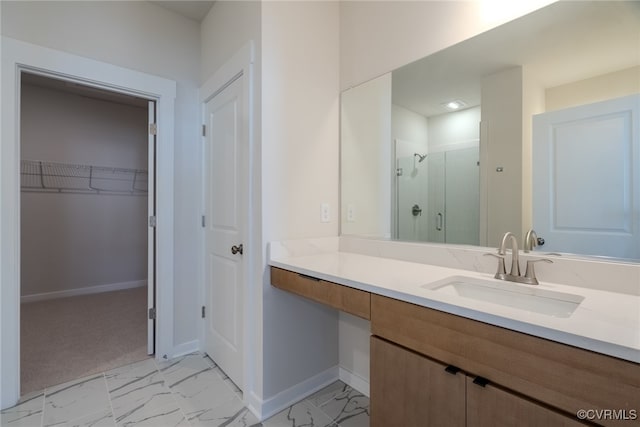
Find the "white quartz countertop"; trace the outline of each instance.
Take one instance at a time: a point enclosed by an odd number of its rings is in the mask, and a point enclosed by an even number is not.
[[[545,282],[541,281],[537,287],[499,281],[512,285],[579,295],[585,298],[569,317],[557,317],[493,303],[435,291],[422,286],[454,276],[494,280],[492,274],[442,267],[346,252],[337,251],[312,255],[275,257],[270,260],[270,265],[351,287],[513,330],[634,362],[640,364],[640,296]]]

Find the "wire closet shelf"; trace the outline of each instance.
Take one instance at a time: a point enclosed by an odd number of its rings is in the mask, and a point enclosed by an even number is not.
[[[29,160],[21,160],[21,190],[27,192],[98,194],[146,196],[148,191],[148,174],[146,170],[60,163]]]

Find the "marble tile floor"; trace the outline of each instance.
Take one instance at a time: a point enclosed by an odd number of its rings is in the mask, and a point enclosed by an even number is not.
[[[162,427],[216,426],[223,427],[369,427],[369,398],[339,380],[261,423],[242,405],[242,393],[213,361],[201,353],[194,353],[174,360],[158,363],[151,358],[105,372],[72,381],[23,396],[17,406],[1,411],[1,427],[81,427],[120,427],[139,426]]]

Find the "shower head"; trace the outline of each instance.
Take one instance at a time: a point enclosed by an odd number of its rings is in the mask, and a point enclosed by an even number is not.
[[[427,156],[427,154],[422,155],[417,153],[414,153],[414,156],[418,157],[418,161],[419,163],[423,161]]]

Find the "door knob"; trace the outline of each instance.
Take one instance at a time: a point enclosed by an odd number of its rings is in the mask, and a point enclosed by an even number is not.
[[[239,244],[241,245],[235,245],[231,247],[231,251],[233,255],[240,253],[238,254],[243,254],[243,244]]]

